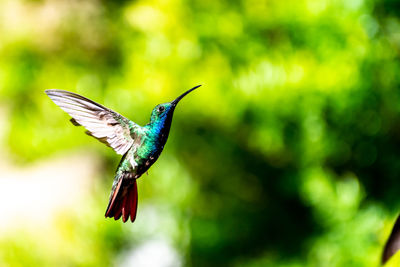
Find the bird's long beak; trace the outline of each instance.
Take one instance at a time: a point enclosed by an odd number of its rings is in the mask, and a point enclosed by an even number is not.
[[[192,91],[201,86],[202,85],[197,85],[199,86],[196,86],[187,91],[181,95],[171,102],[172,105],[174,106],[178,105],[177,104],[181,99]]]

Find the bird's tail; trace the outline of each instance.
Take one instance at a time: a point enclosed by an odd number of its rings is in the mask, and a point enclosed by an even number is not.
[[[124,223],[128,220],[129,215],[132,223],[136,217],[138,199],[137,184],[136,179],[132,178],[128,180],[121,177],[116,185],[113,189],[111,193],[110,200],[104,217],[114,217],[115,220],[118,220],[121,216]]]

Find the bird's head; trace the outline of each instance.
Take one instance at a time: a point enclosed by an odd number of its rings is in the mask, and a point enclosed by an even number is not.
[[[150,123],[158,122],[161,121],[165,121],[168,119],[172,119],[172,116],[176,106],[181,99],[189,93],[197,88],[201,86],[202,85],[198,85],[187,91],[178,97],[174,100],[170,102],[157,105],[152,111]]]

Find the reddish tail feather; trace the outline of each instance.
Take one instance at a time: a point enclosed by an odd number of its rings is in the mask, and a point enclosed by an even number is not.
[[[110,217],[111,219],[113,216],[115,220],[118,220],[121,216],[124,223],[130,218],[133,223],[136,217],[138,198],[137,183],[135,178],[132,183],[128,184],[125,179],[120,179],[120,180],[115,190],[110,198],[110,201],[106,212],[105,217]]]

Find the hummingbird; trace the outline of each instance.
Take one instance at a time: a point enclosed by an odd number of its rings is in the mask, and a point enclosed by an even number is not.
[[[150,122],[144,126],[140,126],[116,112],[87,98],[75,93],[63,90],[54,89],[44,90],[53,102],[72,117],[70,120],[75,126],[82,126],[87,129],[86,134],[94,137],[112,148],[118,154],[123,156],[117,168],[114,179],[107,209],[104,216],[117,220],[121,218],[124,223],[130,218],[131,222],[134,222],[137,212],[138,199],[137,184],[136,180],[152,166],[160,155],[167,141],[172,121],[173,114],[177,105],[182,98],[200,86],[198,85],[187,91],[172,101],[155,106],[151,113]]]

